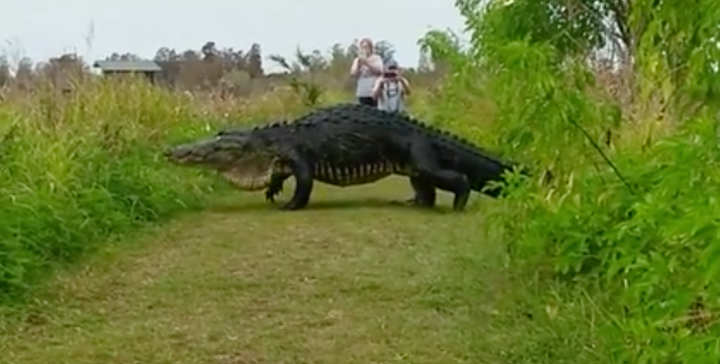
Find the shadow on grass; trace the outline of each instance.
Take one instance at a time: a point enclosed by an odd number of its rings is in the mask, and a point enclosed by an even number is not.
[[[310,201],[304,209],[296,211],[316,211],[333,210],[356,209],[368,210],[369,209],[383,209],[413,211],[432,213],[446,213],[451,211],[444,206],[437,206],[433,209],[423,208],[410,206],[400,200],[391,200],[375,198],[368,199],[326,200]],[[274,211],[281,212],[287,212],[279,208],[288,201],[283,200],[273,203],[265,201],[245,201],[237,200],[220,201],[209,206],[207,210],[213,212],[233,213]],[[291,213],[294,211],[286,211]]]

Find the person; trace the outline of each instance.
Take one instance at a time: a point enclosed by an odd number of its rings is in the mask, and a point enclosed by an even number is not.
[[[368,38],[365,38],[360,41],[359,48],[359,54],[353,61],[350,72],[351,76],[356,77],[356,96],[360,104],[376,107],[377,105],[376,100],[373,96],[373,86],[377,79],[380,78],[383,72],[383,60],[378,54],[374,53],[374,49],[372,41]]]
[[[391,60],[387,62],[386,69],[382,77],[378,78],[373,88],[373,95],[377,102],[377,107],[383,111],[401,113],[405,112],[405,99],[411,92],[410,85],[407,79],[400,74],[398,65],[396,61]]]

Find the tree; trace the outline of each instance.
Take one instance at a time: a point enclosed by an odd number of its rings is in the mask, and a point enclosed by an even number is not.
[[[111,61],[135,61],[142,60],[140,59],[142,58],[135,54],[129,53],[114,53],[107,57],[106,56],[106,60]]]
[[[380,56],[384,60],[390,59],[394,56],[395,50],[393,45],[389,42],[385,40],[381,40],[376,42],[374,46],[374,52]]]
[[[27,57],[22,57],[18,63],[15,74],[15,80],[18,86],[22,89],[29,89],[33,80],[33,63],[31,59]]]
[[[177,60],[179,58],[177,52],[173,49],[171,49],[167,47],[160,47],[162,48],[158,49],[153,59],[157,62],[168,62]]]
[[[303,53],[298,47],[296,53],[296,62],[290,63],[283,57],[279,55],[271,55],[269,58],[286,70],[290,77],[290,86],[297,95],[302,99],[306,106],[312,107],[318,104],[325,91],[323,87],[313,79],[314,74],[324,69],[324,63],[318,59],[319,52],[315,52],[307,54]]]
[[[251,78],[256,78],[264,76],[264,73],[262,65],[262,56],[261,47],[258,43],[253,43],[247,55],[246,60],[247,70]]]
[[[6,56],[0,56],[0,87],[4,87],[10,84],[12,80],[12,75],[10,65],[8,61]]]
[[[420,49],[419,54],[418,68],[418,72],[433,72],[434,68],[431,55],[428,49]]]
[[[215,42],[209,41],[208,40],[201,48],[200,52],[202,55],[202,59],[208,61],[212,61],[216,59],[217,53]]]

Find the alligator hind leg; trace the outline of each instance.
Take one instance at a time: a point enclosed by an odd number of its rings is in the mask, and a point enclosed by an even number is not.
[[[393,204],[398,204],[430,208],[435,207],[436,195],[435,186],[429,181],[418,176],[409,177],[411,185],[414,191],[414,196],[406,200],[393,202]]]
[[[434,185],[438,188],[451,192],[455,194],[453,202],[453,209],[457,211],[463,211],[468,202],[471,191],[470,183],[466,175],[450,170],[441,170],[433,177]]]
[[[427,187],[422,185],[428,184],[454,193],[453,210],[460,211],[464,209],[468,201],[471,190],[469,181],[466,175],[452,170],[442,169],[438,162],[435,152],[426,140],[413,140],[411,144],[411,159],[412,166],[420,179],[421,197],[426,197]]]

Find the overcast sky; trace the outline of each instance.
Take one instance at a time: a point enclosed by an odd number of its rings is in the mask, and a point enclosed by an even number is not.
[[[335,43],[348,44],[355,38],[386,39],[395,45],[397,62],[409,66],[416,66],[418,57],[417,40],[430,28],[462,30],[462,20],[452,0],[267,0],[249,1],[215,0],[177,0],[171,1],[149,0],[3,0],[0,4],[0,39],[4,41],[2,52],[12,60],[19,55],[39,60],[72,50],[91,60],[105,57],[113,52],[131,52],[150,59],[159,47],[164,46],[179,49],[198,48],[207,41],[215,41],[218,47],[233,47],[237,49],[248,49],[253,42],[261,43],[265,56],[276,53],[290,56],[298,45],[305,50],[319,49],[326,51]],[[88,47],[88,37],[93,39]]]

